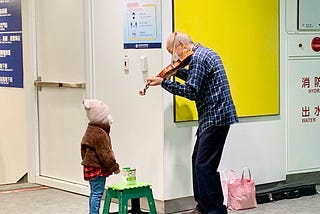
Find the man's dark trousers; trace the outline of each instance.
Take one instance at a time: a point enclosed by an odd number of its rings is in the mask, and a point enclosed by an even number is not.
[[[193,188],[195,201],[198,203],[197,208],[201,213],[216,214],[227,214],[227,208],[223,204],[223,193],[221,185],[219,172],[217,171],[221,158],[225,142],[230,126],[228,125],[226,126],[214,126],[207,129],[199,136],[198,134],[194,149],[192,157]]]

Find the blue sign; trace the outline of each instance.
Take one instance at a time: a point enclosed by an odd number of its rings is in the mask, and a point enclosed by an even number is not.
[[[12,87],[23,88],[23,63],[22,40],[22,32],[21,9],[21,0],[0,0],[0,87]]]

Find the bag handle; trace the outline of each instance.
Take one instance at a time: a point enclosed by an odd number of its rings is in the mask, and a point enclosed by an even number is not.
[[[234,180],[238,178],[239,180],[240,176],[235,170],[230,169],[226,169],[224,170],[223,171],[223,175],[224,181],[229,181]]]
[[[248,171],[249,179],[252,180],[252,177],[250,169],[248,167],[244,167],[242,171],[241,181],[245,180],[244,179],[244,175],[246,170]]]

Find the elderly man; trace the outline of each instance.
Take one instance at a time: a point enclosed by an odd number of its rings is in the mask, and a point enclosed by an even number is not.
[[[169,92],[195,101],[199,118],[198,123],[197,137],[192,156],[193,191],[195,200],[197,203],[196,209],[188,213],[223,214],[227,214],[227,208],[223,204],[223,194],[220,181],[220,176],[217,170],[220,162],[226,138],[231,124],[238,122],[236,111],[232,98],[227,77],[225,71],[221,58],[212,50],[198,43],[194,43],[188,35],[180,32],[174,32],[169,37],[167,41],[167,50],[172,56],[173,62],[183,57],[187,51],[193,51],[188,68],[179,69],[176,76],[186,81],[183,84],[171,79],[166,79],[159,77],[147,77],[148,86],[155,86],[160,85]]]

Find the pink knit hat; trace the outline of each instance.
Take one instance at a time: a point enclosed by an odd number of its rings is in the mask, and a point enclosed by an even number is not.
[[[99,100],[95,99],[84,99],[82,102],[86,111],[89,121],[93,123],[102,123],[106,124],[107,122],[110,126],[112,123],[112,117],[110,113],[109,112],[109,107],[103,102]]]

